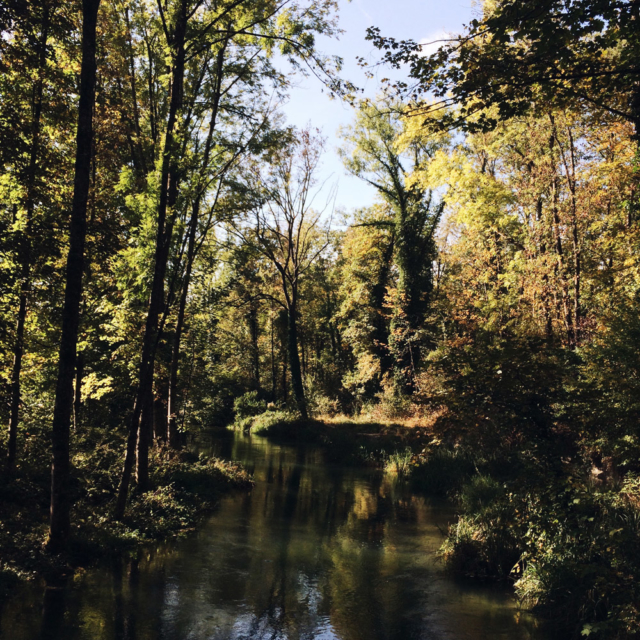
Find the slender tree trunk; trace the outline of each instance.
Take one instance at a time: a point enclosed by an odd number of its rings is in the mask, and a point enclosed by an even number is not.
[[[275,402],[277,398],[277,364],[275,358],[274,326],[274,320],[272,314],[270,324],[271,358],[271,401]]]
[[[167,411],[168,433],[168,440],[170,447],[176,448],[180,446],[178,430],[178,372],[180,356],[180,349],[182,334],[184,326],[184,320],[193,260],[193,253],[195,245],[195,228],[197,224],[197,218],[194,211],[192,215],[192,224],[193,232],[190,231],[189,246],[185,275],[180,298],[171,359]]]
[[[175,56],[171,77],[171,95],[161,171],[153,281],[149,301],[140,364],[138,389],[130,422],[124,466],[114,509],[114,519],[123,518],[131,478],[137,454],[137,482],[140,487],[145,487],[148,483],[148,467],[145,458],[148,454],[148,445],[145,446],[146,435],[141,428],[140,420],[144,405],[153,387],[153,373],[158,336],[158,323],[164,300],[164,282],[172,233],[172,223],[167,224],[167,213],[175,204],[177,196],[178,168],[177,164],[175,131],[177,124],[178,115],[182,107],[185,63],[185,43],[187,20],[187,1],[183,0],[179,8],[173,40],[175,44]]]
[[[575,148],[573,136],[570,127],[567,127],[570,145],[571,170],[565,160],[564,160],[568,183],[571,195],[572,217],[572,244],[574,267],[574,336],[576,345],[580,340],[581,314],[581,249],[579,239],[576,184],[576,169]]]
[[[189,288],[193,265],[196,255],[196,241],[202,198],[202,189],[199,188],[193,203],[191,219],[188,232],[188,245],[184,278],[179,304],[173,343],[169,380],[167,407],[168,437],[169,445],[174,448],[179,447],[178,421],[178,373],[181,343]],[[216,125],[221,94],[224,58],[227,45],[226,41],[218,53],[216,60],[216,83],[208,133],[203,156],[202,173],[206,175],[209,165],[214,132]]]
[[[298,345],[297,308],[295,292],[292,296],[292,303],[288,310],[288,344],[289,364],[292,386],[297,407],[302,417],[306,419],[308,416],[304,391]]]
[[[81,352],[77,354],[76,363],[76,371],[74,395],[74,411],[73,415],[74,421],[74,431],[80,430],[82,421],[81,417],[82,407],[82,383],[84,375],[84,354]]]
[[[581,252],[578,234],[577,219],[574,211],[574,216],[572,224],[572,237],[574,260],[574,330],[576,344],[580,339],[580,329],[582,321],[581,296]]]
[[[26,226],[21,240],[20,259],[21,268],[20,279],[20,291],[13,356],[13,363],[10,386],[11,392],[7,465],[10,471],[15,465],[17,450],[17,434],[21,401],[21,375],[24,350],[24,335],[31,275],[31,244],[32,222],[35,205],[35,184],[40,138],[43,90],[50,16],[50,9],[44,4],[43,11],[38,69],[38,79],[34,88],[32,109],[33,113],[31,146],[26,189]]]
[[[14,359],[11,378],[11,393],[10,412],[7,465],[11,472],[15,465],[17,454],[17,434],[20,415],[21,395],[21,376],[22,362],[24,350],[24,330],[27,311],[27,293],[26,282],[21,288],[19,301],[18,314],[14,350]]]
[[[136,471],[137,473],[136,478],[139,491],[144,493],[149,490],[149,451],[152,444],[153,436],[153,379],[150,385],[145,385],[144,392],[144,397],[142,400],[142,410],[139,424],[137,444],[136,459],[137,464]]]
[[[284,402],[287,403],[288,397],[287,367],[287,361],[288,357],[287,348],[283,346],[282,371],[282,377],[281,381],[282,385],[282,397]]]
[[[132,38],[128,7],[125,7],[125,22],[127,31],[128,49],[128,57],[131,91],[134,119],[134,125],[136,137],[136,150],[138,158],[138,164],[144,176],[147,172],[146,160],[142,144],[142,139],[139,114],[137,91],[135,69],[134,50]]]
[[[387,291],[387,286],[395,248],[395,231],[391,231],[391,236],[382,257],[382,263],[378,272],[376,281],[371,291],[371,303],[374,310],[373,333],[373,347],[380,361],[381,376],[390,371],[392,367],[392,361],[389,350],[389,330],[387,322],[384,316],[384,302]]]
[[[260,391],[260,368],[259,347],[258,343],[259,333],[258,310],[256,307],[252,307],[249,312],[248,317],[249,330],[251,339],[251,354],[252,376],[252,382],[255,389]]]
[[[168,442],[168,425],[167,416],[168,394],[168,384],[164,380],[160,382],[156,381],[156,391],[153,402],[154,410],[154,420],[153,429],[155,439]]]
[[[50,530],[46,548],[53,552],[64,549],[68,541],[70,526],[70,500],[69,496],[70,450],[69,434],[73,399],[73,389],[84,261],[84,250],[87,220],[87,205],[89,192],[93,135],[93,112],[95,101],[96,67],[96,34],[97,18],[100,0],[83,0],[82,53],[74,189],[70,228],[70,243],[67,261],[65,294],[62,318],[62,329],[52,431],[53,458],[52,467]]]
[[[555,166],[554,151],[555,142],[557,138],[555,120],[551,114],[549,115],[552,127],[552,134],[549,140],[551,157],[554,164],[554,170],[552,184],[552,225],[556,248],[557,260],[557,266],[556,271],[561,283],[562,291],[562,299],[563,313],[567,330],[567,337],[570,345],[575,345],[575,335],[573,321],[573,314],[569,307],[569,294],[565,266],[564,254],[560,232],[560,221],[558,204],[559,200],[559,194],[557,170]]]

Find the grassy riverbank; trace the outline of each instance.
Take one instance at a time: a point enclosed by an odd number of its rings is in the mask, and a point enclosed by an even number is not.
[[[624,478],[607,472],[606,461],[601,467],[584,465],[561,432],[519,443],[484,441],[479,429],[473,438],[450,437],[460,432],[460,420],[474,420],[472,408],[465,417],[438,410],[429,417],[386,418],[376,423],[368,417],[322,416],[304,422],[293,413],[270,411],[241,419],[244,428],[279,441],[314,443],[326,449],[328,460],[377,466],[404,478],[414,490],[429,495],[446,496],[457,505],[460,517],[448,534],[440,553],[444,565],[456,574],[478,580],[498,580],[511,582],[522,604],[550,622],[566,637],[628,638],[640,630],[640,479],[630,473]]]
[[[429,441],[429,429],[410,426],[400,421],[376,422],[367,417],[355,418],[341,415],[337,416],[318,416],[312,419],[303,420],[294,412],[273,410],[253,416],[241,418],[234,423],[233,427],[245,432],[266,437],[276,442],[314,444],[324,448],[328,461],[347,464],[373,466],[383,468],[394,460],[419,452]]]
[[[201,518],[213,509],[222,495],[234,489],[249,489],[254,482],[239,465],[220,460],[198,457],[191,453],[156,449],[152,456],[151,491],[132,496],[122,521],[117,522],[110,518],[120,470],[121,454],[113,445],[104,441],[97,447],[89,447],[90,438],[83,438],[73,458],[73,527],[67,553],[54,555],[45,552],[44,545],[48,529],[49,479],[45,462],[48,451],[37,446],[43,439],[34,436],[30,443],[33,449],[12,475],[0,478],[0,591],[4,591],[18,580],[42,577],[49,579],[71,574],[79,567],[85,567],[104,555],[129,553],[146,544],[179,536],[193,529]]]

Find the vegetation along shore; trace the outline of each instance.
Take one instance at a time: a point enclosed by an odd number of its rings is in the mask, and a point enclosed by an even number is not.
[[[353,52],[353,30],[343,40],[339,15],[364,8],[337,0],[70,0],[4,0],[0,5],[0,399],[0,591],[7,600],[21,578],[61,579],[105,556],[134,554],[146,544],[190,533],[233,490],[250,504],[254,479],[233,457],[204,454],[199,442],[224,429],[321,451],[326,468],[353,470],[398,483],[425,507],[430,496],[450,500],[459,516],[443,536],[438,567],[469,582],[510,584],[518,603],[563,636],[624,640],[640,633],[640,5],[637,0],[481,0],[455,34],[419,40],[392,38],[383,25],[369,24],[361,52]],[[289,124],[297,102],[286,103],[301,82],[306,88],[305,109],[314,114],[310,90],[337,100],[349,120],[336,134],[314,115],[303,127]],[[281,516],[292,519],[305,461],[294,458],[268,477],[290,482]],[[359,205],[341,205],[340,190],[325,167],[334,161],[349,178],[348,184]],[[359,640],[358,630],[340,622],[344,640]],[[303,635],[300,619],[277,628]],[[411,614],[407,603],[394,612],[400,622]],[[361,543],[374,546],[383,524]],[[423,4],[406,1],[401,8],[412,14]],[[335,534],[327,502],[327,537]],[[322,581],[305,578],[311,592]]]

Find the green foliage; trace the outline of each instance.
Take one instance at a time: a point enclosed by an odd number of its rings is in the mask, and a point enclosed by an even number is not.
[[[416,465],[412,468],[410,477],[411,483],[414,489],[431,495],[442,496],[455,493],[470,476],[474,470],[474,464],[472,458],[466,453],[457,448],[453,450],[443,447],[431,447],[417,456]]]
[[[271,411],[266,412],[255,418],[251,425],[250,430],[252,434],[266,435],[270,434],[278,436],[283,433],[291,433],[295,436],[295,429],[300,420],[299,414],[287,411]]]
[[[488,130],[498,122],[539,108],[540,104],[574,108],[581,101],[588,109],[595,105],[631,119],[638,117],[636,99],[637,89],[630,61],[637,59],[639,46],[635,31],[636,12],[633,3],[585,0],[549,0],[543,3],[532,0],[504,0],[484,3],[482,15],[472,20],[463,33],[443,42],[436,52],[425,56],[421,45],[412,41],[400,41],[382,36],[379,28],[369,27],[368,36],[385,54],[385,60],[395,66],[408,65],[413,82],[400,84],[413,99],[419,91],[431,93],[436,98],[433,105],[426,105],[425,113],[436,113],[441,128],[464,127],[473,130]],[[443,112],[443,106],[459,105],[459,111],[452,113]],[[498,114],[487,113],[487,107],[497,107]]]
[[[251,417],[253,417],[265,412],[267,408],[267,404],[265,400],[260,398],[259,392],[254,390],[246,393],[244,395],[237,397],[234,401],[234,411],[236,416],[236,420]]]
[[[490,476],[477,474],[471,477],[470,481],[465,483],[460,492],[458,499],[460,506],[464,513],[479,513],[491,507],[504,493],[504,486],[499,482]]]
[[[408,448],[403,451],[397,451],[389,455],[388,459],[383,470],[388,474],[395,475],[402,478],[409,476],[411,472],[411,465],[413,458],[413,452]]]

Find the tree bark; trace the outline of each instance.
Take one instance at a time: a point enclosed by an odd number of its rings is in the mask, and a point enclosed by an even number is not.
[[[382,257],[382,263],[378,272],[376,281],[371,291],[371,303],[374,310],[373,327],[373,347],[380,361],[380,367],[382,376],[391,370],[392,366],[392,361],[389,350],[389,328],[386,320],[384,316],[384,302],[387,291],[387,286],[391,269],[393,257],[395,250],[395,230],[392,230],[389,240]]]
[[[74,395],[74,407],[73,411],[74,425],[74,432],[81,428],[82,418],[81,414],[82,412],[82,382],[84,375],[84,355],[81,351],[77,356],[76,361],[76,371]]]
[[[10,471],[14,469],[17,453],[17,433],[20,416],[21,394],[21,375],[24,350],[24,334],[30,288],[31,268],[31,244],[32,222],[35,205],[35,185],[41,127],[42,102],[47,43],[49,29],[50,13],[48,6],[44,4],[43,11],[38,69],[38,78],[34,89],[32,109],[33,113],[30,157],[27,175],[26,202],[26,227],[21,240],[20,259],[21,268],[20,279],[20,291],[13,356],[13,362],[10,385],[11,391],[7,465]]]
[[[260,374],[260,368],[259,347],[258,343],[259,333],[258,310],[256,307],[252,306],[247,316],[251,341],[251,349],[252,383],[255,390],[260,390],[261,385]]]
[[[277,364],[275,358],[274,329],[274,320],[273,315],[271,315],[270,322],[270,336],[271,358],[271,401],[275,402],[277,398]]]
[[[168,428],[167,415],[168,393],[168,385],[164,379],[160,383],[156,380],[156,392],[153,400],[154,412],[154,419],[153,430],[155,439],[168,442]]]
[[[288,343],[289,365],[291,376],[291,381],[297,408],[303,419],[309,418],[307,410],[302,377],[300,359],[298,349],[298,343],[297,312],[294,293],[293,299],[293,303],[288,310]]]
[[[69,432],[73,400],[73,388],[84,262],[84,251],[87,221],[87,205],[89,192],[93,135],[93,112],[95,101],[96,67],[96,34],[97,18],[100,0],[83,0],[82,52],[74,188],[70,227],[70,243],[67,261],[65,294],[62,318],[62,329],[52,431],[53,458],[52,465],[50,529],[46,547],[53,553],[65,548],[68,542],[70,526],[70,498],[69,494],[70,454]]]
[[[555,120],[552,114],[549,114],[552,130],[552,134],[549,140],[551,160],[554,163],[552,185],[552,224],[557,260],[556,272],[562,287],[562,302],[564,319],[567,330],[567,336],[568,342],[571,346],[575,345],[575,334],[573,322],[573,314],[569,306],[569,293],[567,279],[565,269],[565,260],[563,247],[560,232],[561,222],[559,214],[559,191],[557,169],[555,164],[554,149],[557,138],[557,134]]]

